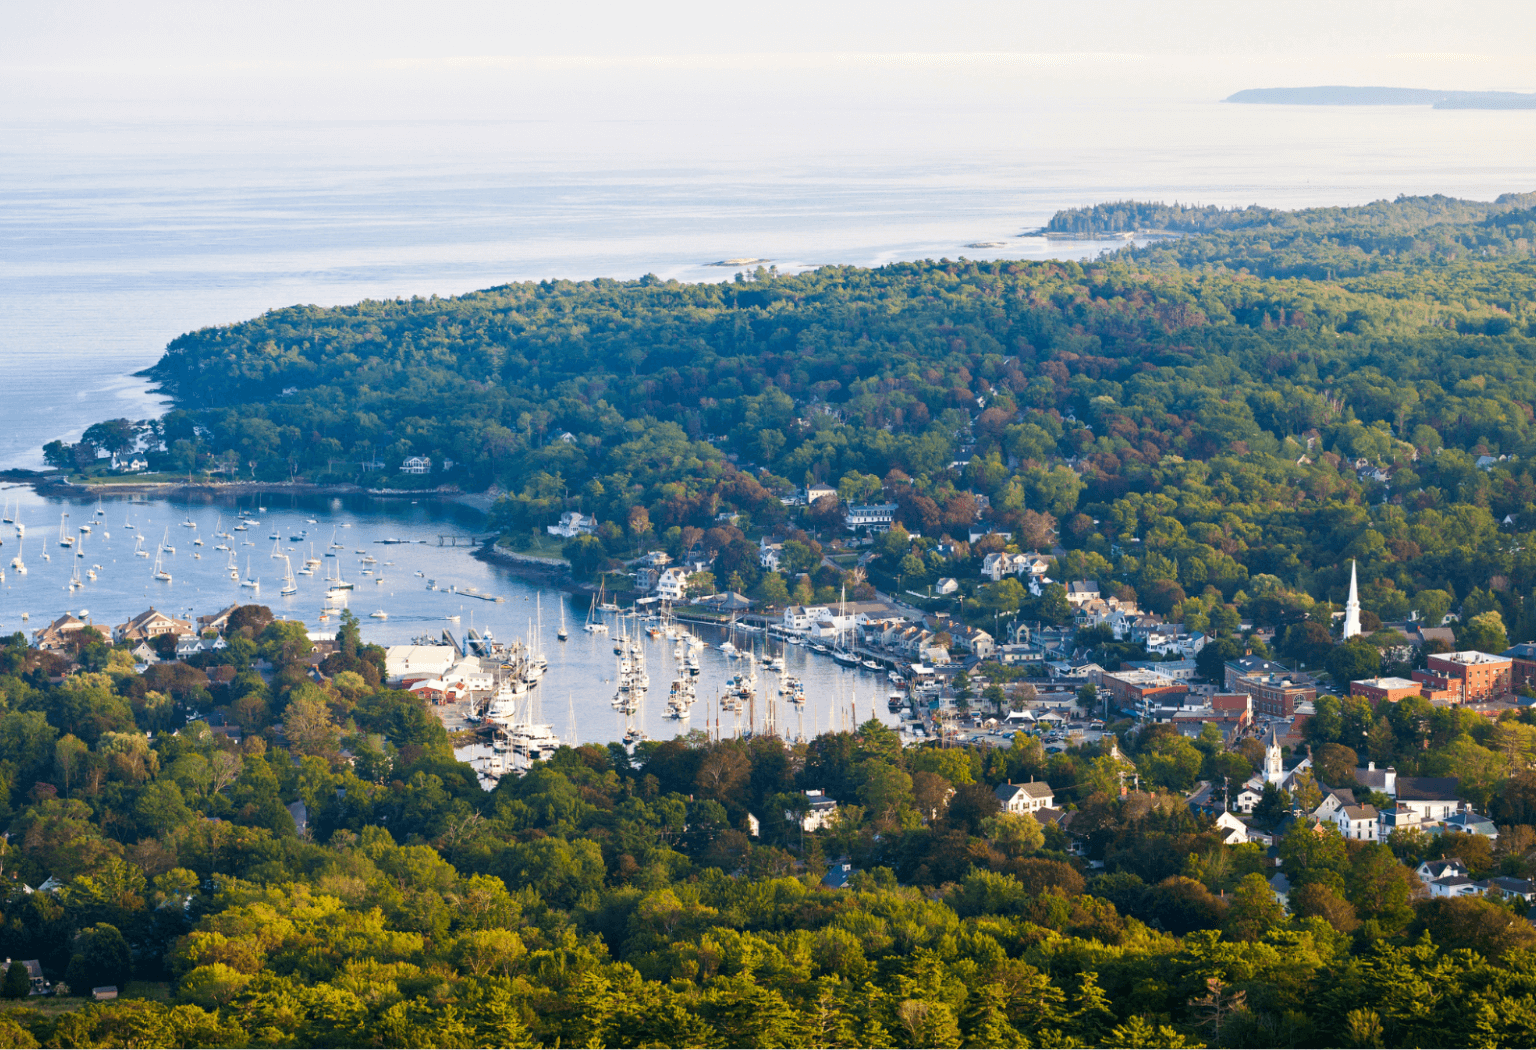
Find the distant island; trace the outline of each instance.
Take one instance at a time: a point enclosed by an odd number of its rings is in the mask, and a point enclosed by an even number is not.
[[[1234,103],[1284,105],[1351,106],[1429,106],[1438,109],[1536,109],[1536,94],[1501,91],[1466,91],[1370,86],[1314,86],[1310,87],[1260,88],[1238,91],[1223,101]]]

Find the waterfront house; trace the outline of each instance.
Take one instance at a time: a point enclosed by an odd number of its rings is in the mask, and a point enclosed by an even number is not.
[[[35,631],[33,637],[33,643],[36,648],[49,651],[56,651],[64,648],[75,633],[92,625],[68,612],[46,626]]]
[[[196,636],[190,621],[181,620],[158,611],[152,605],[148,610],[135,616],[125,623],[119,625],[113,629],[112,636],[113,643],[126,643],[133,644],[167,634],[178,636]]]
[[[230,618],[236,610],[241,607],[239,603],[235,603],[226,607],[219,612],[211,615],[198,616],[196,622],[199,634],[209,631],[223,632],[227,626]]]
[[[400,472],[405,474],[422,475],[430,473],[432,469],[432,462],[429,457],[412,456],[407,458],[401,463]]]
[[[576,511],[569,511],[562,514],[558,524],[547,526],[546,530],[548,534],[566,538],[573,538],[579,535],[591,534],[595,531],[597,524],[594,516],[585,516]]]
[[[807,606],[791,605],[784,610],[782,625],[784,630],[793,633],[802,634],[808,632],[815,623],[827,619],[832,614],[827,606]]]
[[[666,569],[658,576],[655,587],[656,596],[667,601],[682,601],[686,594],[688,575],[687,571],[678,567],[672,567]]]

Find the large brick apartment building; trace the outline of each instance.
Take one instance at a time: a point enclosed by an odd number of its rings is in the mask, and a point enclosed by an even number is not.
[[[1475,650],[1429,655],[1426,670],[1411,672],[1414,680],[1451,693],[1458,702],[1469,702],[1493,699],[1510,692],[1512,683],[1512,660],[1504,656],[1496,656]]]

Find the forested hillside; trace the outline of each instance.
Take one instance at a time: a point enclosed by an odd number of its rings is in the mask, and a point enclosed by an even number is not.
[[[82,629],[60,653],[29,649],[19,634],[0,644],[0,802],[9,823],[0,953],[36,961],[74,993],[112,984],[133,997],[61,1012],[4,982],[0,1037],[6,1046],[1358,1046],[1530,1046],[1536,1035],[1536,938],[1518,901],[1417,899],[1410,866],[1430,857],[1462,857],[1476,876],[1530,873],[1536,854],[1536,733],[1530,724],[1404,701],[1379,717],[1357,697],[1321,707],[1314,735],[1319,770],[1369,757],[1407,770],[1486,769],[1501,837],[1397,835],[1390,844],[1345,841],[1332,826],[1297,820],[1278,839],[1290,890],[1289,914],[1272,893],[1262,845],[1232,845],[1182,798],[1196,778],[1247,777],[1255,741],[1228,752],[1214,730],[1191,741],[1164,724],[1133,736],[1122,753],[1108,741],[1052,755],[1022,733],[1007,747],[908,747],[878,722],[795,745],[773,737],[712,742],[699,735],[635,747],[581,745],[484,793],[418,697],[379,686],[384,652],[361,643],[351,619],[313,678],[303,628],[250,605],[231,616],[226,649],[136,674],[127,652]],[[1071,826],[999,810],[996,785],[1048,780]],[[804,789],[822,790],[841,804],[827,828],[803,832]],[[1290,801],[1271,787],[1254,816],[1279,827]],[[1143,791],[1116,791],[1133,772]]]
[[[97,450],[149,446],[154,463],[169,470],[214,469],[242,477],[503,489],[494,522],[510,534],[538,531],[571,509],[610,525],[579,559],[585,567],[734,510],[745,533],[783,521],[782,494],[813,481],[835,485],[850,499],[890,498],[916,543],[908,583],[972,573],[969,547],[931,550],[946,534],[962,541],[984,495],[987,524],[1074,551],[1073,570],[1162,596],[1153,608],[1191,623],[1222,603],[1269,624],[1343,593],[1346,559],[1359,559],[1365,609],[1387,620],[1426,610],[1499,611],[1518,639],[1536,637],[1530,609],[1536,517],[1534,199],[1515,193],[1490,203],[1412,197],[1355,208],[1220,211],[1128,203],[1060,214],[1053,225],[1119,228],[1149,223],[1207,233],[1123,251],[1089,264],[943,261],[777,275],[765,270],[718,285],[606,280],[509,285],[455,298],[369,302],[338,309],[296,307],[177,338],[153,372],[179,406],[162,420],[96,426],[78,447],[51,446],[55,462],[97,464]],[[408,455],[432,457],[433,474],[399,475]],[[1018,612],[1016,598],[994,596],[997,613]]]

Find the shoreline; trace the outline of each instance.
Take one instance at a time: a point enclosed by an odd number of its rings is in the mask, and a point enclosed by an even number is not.
[[[570,564],[564,560],[522,554],[499,547],[494,540],[477,545],[470,556],[487,564],[495,564],[522,578],[548,583],[570,594],[584,593],[592,589],[575,580],[570,571]]]
[[[40,495],[65,496],[118,494],[167,496],[176,493],[214,495],[272,492],[305,495],[361,495],[384,499],[413,497],[456,503],[487,513],[500,494],[494,487],[481,493],[467,492],[450,486],[428,489],[386,489],[370,488],[353,483],[327,484],[296,482],[125,481],[99,485],[77,484],[60,475],[16,469],[0,471],[0,480],[27,485]]]

